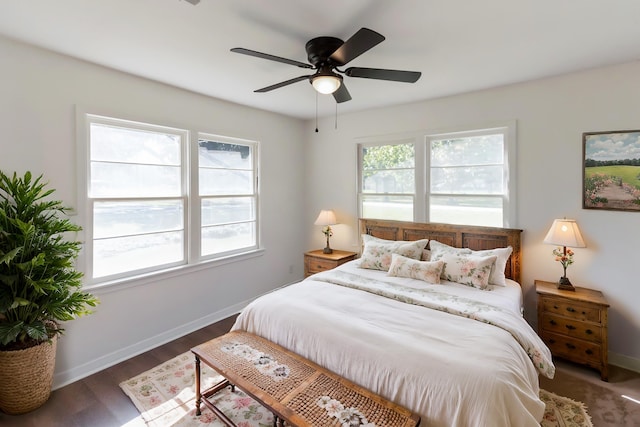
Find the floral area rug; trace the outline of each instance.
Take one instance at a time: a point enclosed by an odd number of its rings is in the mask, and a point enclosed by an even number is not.
[[[209,409],[202,405],[202,412],[199,417],[195,415],[195,400],[194,377],[195,366],[193,353],[186,352],[148,371],[121,383],[120,386],[141,413],[140,417],[126,424],[126,427],[148,426],[153,427],[201,427],[205,426],[224,427],[224,425]],[[239,427],[273,427],[273,414],[238,389],[234,392],[227,388],[214,396],[212,400],[215,406],[219,408]],[[584,404],[541,390],[539,395],[546,406],[542,427],[593,427]],[[206,365],[201,363],[202,379],[202,389],[206,389],[219,382],[223,378]]]

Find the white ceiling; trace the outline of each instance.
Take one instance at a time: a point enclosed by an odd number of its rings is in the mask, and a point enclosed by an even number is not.
[[[206,95],[299,118],[313,118],[316,110],[315,91],[304,81],[266,93],[254,93],[253,90],[306,74],[311,70],[230,52],[232,47],[242,47],[307,63],[304,45],[309,39],[319,36],[333,36],[346,40],[363,26],[385,35],[385,41],[351,62],[348,66],[399,69],[423,72],[421,79],[413,84],[344,77],[353,100],[339,105],[338,112],[348,112],[439,97],[640,59],[640,0],[483,0],[202,0],[195,6],[184,0],[4,0],[0,6],[0,34],[61,53]],[[331,95],[319,95],[318,106],[320,116],[334,114],[336,106]]]

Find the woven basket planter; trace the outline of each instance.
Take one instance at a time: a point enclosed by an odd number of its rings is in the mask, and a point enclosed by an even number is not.
[[[57,344],[57,336],[53,336],[51,343],[45,342],[36,346],[22,350],[8,351],[0,351],[0,400],[0,410],[8,414],[16,415],[31,411],[39,407],[47,401],[51,393]]]

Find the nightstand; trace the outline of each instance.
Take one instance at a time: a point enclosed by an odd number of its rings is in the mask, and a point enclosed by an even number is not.
[[[609,305],[601,292],[594,290],[578,287],[573,291],[559,290],[556,283],[536,280],[535,285],[538,296],[538,332],[540,336],[550,349],[553,355],[598,369],[602,380],[608,381],[608,309]]]
[[[355,259],[358,254],[354,252],[344,251],[334,249],[332,254],[324,254],[322,249],[318,250],[310,251],[304,254],[304,272],[306,277],[316,273],[332,269],[347,262]]]

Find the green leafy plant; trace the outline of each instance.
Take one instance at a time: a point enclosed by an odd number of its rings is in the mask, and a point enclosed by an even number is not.
[[[82,229],[64,217],[69,210],[61,202],[48,199],[55,190],[47,189],[42,176],[32,179],[31,172],[26,172],[23,178],[14,173],[12,177],[0,172],[0,350],[11,350],[31,347],[62,333],[60,322],[71,320],[79,316],[91,313],[89,307],[95,307],[99,301],[92,295],[82,291],[82,273],[75,269],[74,262],[80,252],[81,242],[67,239],[69,233],[77,232]]]

